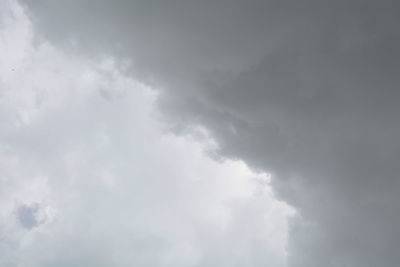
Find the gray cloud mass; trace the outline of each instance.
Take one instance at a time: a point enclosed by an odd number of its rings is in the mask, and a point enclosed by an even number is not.
[[[154,108],[157,92],[123,73],[126,63],[115,60],[113,56],[104,56],[95,60],[60,49],[38,36],[24,10],[14,1],[0,1],[0,262],[1,267],[76,267],[174,266],[285,266],[288,220],[295,210],[283,202],[277,200],[271,188],[269,175],[265,173],[253,173],[242,161],[225,159],[215,160],[204,154],[216,144],[204,128],[198,127],[197,134],[202,143],[190,136],[178,136],[164,130]]]
[[[232,158],[240,158],[252,166],[272,173],[274,187],[279,196],[299,211],[299,216],[291,221],[288,265],[292,267],[394,267],[399,265],[400,231],[400,194],[399,175],[400,171],[399,78],[400,17],[398,1],[360,1],[356,0],[322,1],[222,1],[96,1],[92,0],[72,1],[23,1],[34,24],[43,36],[58,45],[93,57],[109,54],[131,61],[130,75],[160,90],[159,107],[168,117],[173,129],[179,131],[189,131],[193,125],[204,125],[218,142],[220,155]]]

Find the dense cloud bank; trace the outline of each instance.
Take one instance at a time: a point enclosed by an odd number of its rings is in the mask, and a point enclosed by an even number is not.
[[[400,232],[398,228],[400,221],[399,152],[399,54],[400,36],[398,11],[400,7],[397,1],[311,1],[121,1],[41,1],[23,1],[35,25],[44,37],[68,50],[96,57],[103,54],[109,54],[131,62],[130,71],[132,76],[160,90],[159,106],[169,117],[174,129],[184,130],[200,124],[206,127],[217,141],[222,156],[242,159],[256,168],[273,173],[274,188],[283,199],[298,209],[301,216],[292,221],[289,252],[289,265],[295,267],[348,266],[352,267],[399,266]]]
[[[63,52],[37,36],[23,10],[15,2],[0,2],[0,267],[82,267],[169,266],[174,267],[199,266],[263,266],[267,263],[273,266],[285,266],[285,250],[288,228],[287,219],[294,211],[284,203],[276,200],[269,184],[268,175],[252,173],[243,162],[228,160],[217,162],[204,155],[205,146],[188,137],[179,137],[164,133],[154,111],[155,92],[123,74],[123,66],[109,57],[92,60]],[[203,141],[213,142],[203,129]]]

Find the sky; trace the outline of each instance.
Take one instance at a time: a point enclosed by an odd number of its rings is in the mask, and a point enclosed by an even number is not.
[[[0,192],[0,264],[7,266],[199,266],[353,267],[398,266],[400,241],[399,126],[399,21],[397,1],[321,0],[288,1],[264,0],[215,0],[193,1],[171,0],[107,0],[53,1],[6,0],[1,3],[0,76]]]
[[[2,3],[0,48],[2,56],[0,67],[1,88],[0,111],[0,267],[105,266],[262,266],[267,262],[275,266],[284,266],[289,216],[294,215],[294,209],[276,198],[271,190],[269,173],[253,172],[240,160],[224,159],[213,154],[216,145],[205,129],[198,127],[196,136],[177,135],[170,131],[155,106],[157,92],[125,74],[127,67],[108,56],[94,60],[63,51],[37,36],[30,21],[22,7],[16,2]]]

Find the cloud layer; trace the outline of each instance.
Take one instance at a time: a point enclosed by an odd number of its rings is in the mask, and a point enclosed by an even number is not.
[[[86,0],[78,2],[41,0],[33,2],[23,1],[34,23],[43,36],[68,51],[81,51],[82,55],[96,58],[100,55],[109,54],[131,62],[130,75],[160,90],[159,106],[168,117],[175,130],[186,130],[195,125],[204,125],[217,141],[220,155],[244,160],[253,167],[273,173],[274,187],[281,197],[299,210],[301,217],[293,220],[289,254],[289,266],[300,267],[339,266],[363,267],[376,266],[397,266],[400,260],[397,250],[400,244],[399,217],[399,111],[399,33],[398,3],[394,1],[273,1],[98,1]]]
[[[164,133],[163,126],[154,110],[155,92],[124,74],[125,65],[108,57],[92,60],[63,52],[36,36],[27,17],[19,5],[12,2],[3,2],[1,10],[0,51],[6,51],[0,62],[0,265],[5,267],[98,266],[262,266],[266,263],[276,266],[284,266],[286,254],[285,250],[288,228],[287,219],[294,210],[282,202],[276,200],[270,188],[268,175],[252,173],[243,162],[228,160],[214,161],[204,154],[205,147],[189,137],[178,137]],[[198,129],[205,142],[213,143],[204,130]]]

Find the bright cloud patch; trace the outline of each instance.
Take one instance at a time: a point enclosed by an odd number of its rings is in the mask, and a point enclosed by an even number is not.
[[[154,92],[123,74],[124,68],[108,57],[98,62],[89,62],[59,51],[41,40],[36,40],[29,22],[18,5],[2,3],[0,49],[5,56],[0,62],[0,265],[25,267],[72,266],[283,266],[286,257],[287,219],[294,212],[291,208],[274,198],[267,174],[254,174],[240,161],[214,161],[203,153],[206,148],[191,138],[178,137],[163,133],[161,124],[153,110]]]

